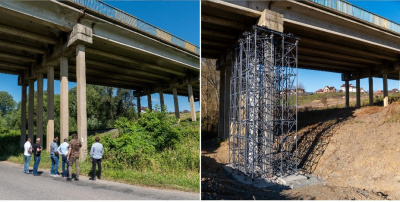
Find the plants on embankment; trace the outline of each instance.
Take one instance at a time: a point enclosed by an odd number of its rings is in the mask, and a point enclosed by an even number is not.
[[[102,163],[103,169],[102,178],[135,184],[177,189],[188,191],[199,192],[199,185],[200,160],[199,153],[200,149],[199,140],[199,121],[193,122],[188,121],[180,122],[174,117],[169,115],[163,110],[154,112],[147,111],[136,121],[130,121],[125,118],[120,118],[116,121],[115,126],[119,132],[111,132],[97,135],[104,147],[104,154]],[[19,134],[15,133],[0,134],[0,139],[7,138],[11,138],[8,144],[13,144],[19,149]],[[86,161],[81,163],[81,175],[91,175],[91,163],[89,157]],[[23,163],[23,155],[20,149],[16,154],[15,152],[10,156],[3,156],[9,161]],[[51,163],[48,152],[43,152],[40,168],[50,168]],[[94,142],[96,135],[88,136],[88,152],[90,152],[90,147]]]

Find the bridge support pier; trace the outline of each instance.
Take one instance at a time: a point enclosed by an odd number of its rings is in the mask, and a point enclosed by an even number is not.
[[[373,104],[373,78],[371,74],[369,77],[369,106],[372,106]]]
[[[21,102],[21,130],[20,147],[23,148],[24,146],[25,141],[26,143],[26,112],[27,94],[27,87],[26,85],[22,85],[21,87],[22,91]]]
[[[40,145],[41,145],[43,149],[43,141],[44,143],[43,136],[43,74],[41,73],[40,72],[37,76],[37,110],[36,131],[36,137],[41,139]]]
[[[137,109],[138,117],[142,116],[141,115],[141,107],[140,96],[136,96],[137,100]]]
[[[226,108],[225,103],[225,67],[221,67],[219,68],[220,74],[219,95],[219,111],[218,130],[218,136],[220,139],[224,139],[224,135],[225,131],[224,128],[225,116],[225,112],[224,112]]]
[[[29,81],[29,95],[28,112],[28,137],[32,139],[32,143],[33,143],[37,142],[34,139],[34,80],[32,79],[30,80]]]
[[[191,117],[192,121],[196,121],[196,112],[195,110],[194,99],[192,86],[189,82],[188,84],[188,93],[190,105],[191,113]]]
[[[224,114],[225,112],[224,119],[224,136],[223,140],[225,140],[229,138],[230,129],[229,125],[230,113],[230,89],[231,71],[231,66],[230,62],[225,66],[224,71],[225,69],[225,96],[224,103],[225,107]]]
[[[160,108],[162,111],[164,104],[164,100],[163,91],[161,91],[159,92],[160,102]]]
[[[152,106],[151,94],[149,94],[147,95],[148,103],[148,107],[150,111],[153,111]]]
[[[345,91],[346,89],[345,96],[345,100],[346,98],[345,104],[346,108],[349,108],[349,98],[350,100],[349,95],[349,82],[347,79],[345,82]]]
[[[180,119],[179,108],[178,98],[177,93],[177,89],[175,88],[173,88],[173,97],[174,101],[175,115],[177,119]]]
[[[47,131],[46,129],[47,136],[46,134],[47,141],[46,148],[47,148],[50,148],[50,145],[52,141],[53,138],[54,140],[54,67],[52,66],[48,66],[47,69]],[[62,138],[60,138],[60,142],[64,142]],[[49,149],[48,150],[49,153]]]
[[[64,57],[61,57],[60,60],[60,140],[62,141],[69,136],[69,108],[68,87],[68,58]]]
[[[360,80],[358,77],[356,80],[356,108],[360,108],[361,107],[360,98]]]
[[[387,73],[384,73],[383,76],[383,85],[384,97],[383,102],[384,100],[384,107],[388,106],[389,102],[388,101],[388,92],[387,77]]]
[[[79,43],[76,47],[76,69],[77,91],[77,116],[78,138],[82,142],[82,146],[80,152],[80,162],[85,161],[87,154],[87,120],[86,97],[86,74],[85,51],[85,46]]]

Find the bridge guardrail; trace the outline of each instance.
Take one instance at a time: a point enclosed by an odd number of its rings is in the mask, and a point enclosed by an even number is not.
[[[67,0],[81,5],[92,11],[111,18],[126,25],[142,31],[168,42],[194,53],[200,54],[199,48],[191,43],[184,40],[171,34],[148,23],[123,11],[113,7],[99,0]]]
[[[380,27],[385,28],[394,32],[400,33],[400,24],[394,22],[382,17],[375,14],[364,9],[360,8],[345,1],[339,0],[308,0],[310,1],[324,6],[338,11],[349,15],[360,19],[365,21],[376,25]]]

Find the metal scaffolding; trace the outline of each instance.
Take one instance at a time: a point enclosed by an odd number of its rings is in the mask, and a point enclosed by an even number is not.
[[[272,175],[281,176],[297,172],[297,57],[297,50],[298,38],[291,35],[278,32],[254,25],[253,32],[244,32],[244,38],[240,39],[232,54],[232,62],[230,86],[230,111],[229,162],[235,168],[252,177],[268,177]]]

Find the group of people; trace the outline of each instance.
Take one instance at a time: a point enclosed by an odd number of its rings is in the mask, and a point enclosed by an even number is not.
[[[68,140],[69,139],[65,138],[63,143],[58,147],[58,137],[54,138],[53,142],[50,145],[50,156],[52,164],[51,163],[50,175],[53,177],[59,177],[58,169],[59,165],[59,154],[62,158],[62,171],[61,176],[67,178],[67,181],[71,181],[72,173],[72,167],[75,163],[75,171],[76,169],[75,180],[78,181],[79,179],[79,152],[82,145],[78,138],[76,134],[72,134],[72,139],[68,144]],[[32,141],[29,137],[27,141],[24,145],[24,154],[25,158],[24,169],[24,173],[28,174],[32,173],[29,170],[29,166],[31,159],[32,154],[34,158],[34,163],[32,175],[36,176],[40,176],[38,169],[40,161],[42,148],[40,144],[40,138],[36,138],[36,143],[32,145]],[[99,142],[101,138],[97,137],[95,139],[95,143],[92,145],[90,153],[92,163],[92,167],[93,171],[91,180],[95,180],[96,174],[96,165],[98,165],[98,179],[101,179],[101,160],[104,152],[103,145]]]

